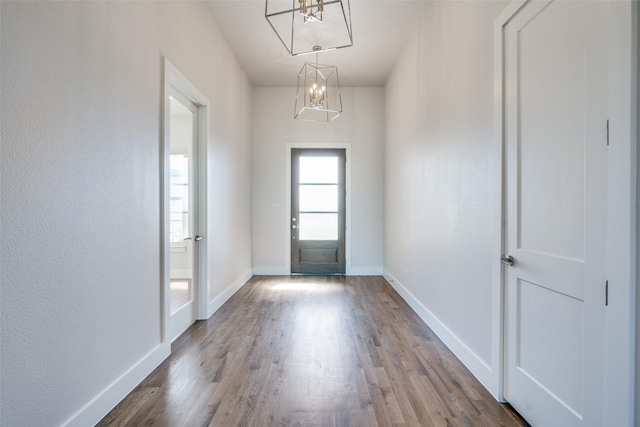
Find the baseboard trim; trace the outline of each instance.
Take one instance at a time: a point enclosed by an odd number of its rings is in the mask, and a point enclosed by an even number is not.
[[[254,274],[251,268],[244,273],[229,286],[224,290],[219,295],[209,302],[207,314],[207,318],[211,317],[218,309],[250,279]]]
[[[426,307],[403,285],[385,268],[383,276],[388,282],[440,339],[469,370],[480,382],[487,390],[491,391],[491,387],[494,382],[492,376],[492,371],[490,366],[486,363],[458,337],[438,318]]]
[[[173,279],[192,279],[192,271],[187,269],[171,269],[170,272],[170,277]]]
[[[279,276],[290,275],[289,270],[275,267],[253,267],[253,275],[266,276]]]
[[[83,427],[96,424],[106,415],[139,384],[163,361],[170,355],[170,343],[163,343],[158,345],[136,363],[128,369],[119,377],[61,425],[65,427]]]
[[[348,267],[346,270],[346,275],[351,276],[379,276],[383,275],[383,267]]]
[[[383,267],[346,267],[346,275],[351,276],[379,276],[383,275]],[[253,267],[253,275],[273,276],[277,276],[290,275],[290,271],[285,269],[272,267]]]

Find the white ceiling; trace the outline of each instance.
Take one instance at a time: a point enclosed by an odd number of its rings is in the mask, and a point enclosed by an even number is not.
[[[426,0],[351,0],[353,43],[352,47],[321,53],[319,63],[337,66],[340,74],[340,82],[342,86],[384,86],[388,76],[412,31]],[[216,21],[253,86],[295,86],[297,75],[305,61],[315,61],[312,55],[290,56],[265,18],[265,0],[206,0]]]

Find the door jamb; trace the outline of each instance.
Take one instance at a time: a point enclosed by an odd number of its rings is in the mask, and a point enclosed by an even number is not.
[[[285,193],[286,197],[285,206],[285,214],[284,218],[286,233],[285,254],[286,266],[285,273],[291,275],[291,168],[291,153],[293,148],[308,149],[344,149],[346,158],[345,167],[345,207],[346,211],[345,220],[345,269],[346,275],[351,275],[351,188],[351,143],[286,143],[286,160]]]
[[[504,165],[504,104],[503,100],[504,76],[504,28],[519,11],[527,4],[529,0],[513,0],[494,21],[494,59],[493,63],[494,79],[494,128],[493,163],[492,189],[493,199],[491,204],[493,209],[493,239],[492,298],[492,313],[491,374],[488,389],[497,400],[505,402],[503,394],[504,370],[504,321],[505,313],[503,268],[499,261],[503,253],[505,232],[504,227]]]
[[[170,108],[170,95],[171,89],[176,90],[195,104],[198,108],[198,133],[195,147],[198,157],[198,220],[197,233],[204,237],[197,249],[197,259],[198,269],[194,273],[197,285],[194,290],[197,304],[196,313],[196,319],[207,319],[208,285],[208,277],[207,250],[209,243],[207,237],[207,149],[208,142],[210,101],[189,80],[186,76],[179,71],[168,59],[164,57],[163,66],[163,111],[161,156],[160,160],[161,170],[160,208],[161,266],[160,276],[161,282],[161,343],[168,343],[173,338],[168,336],[170,316],[170,253],[169,228],[169,166],[170,144],[169,136]]]

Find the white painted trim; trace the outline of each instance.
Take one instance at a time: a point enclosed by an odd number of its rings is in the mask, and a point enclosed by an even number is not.
[[[198,253],[197,278],[198,286],[197,290],[198,294],[198,304],[196,315],[196,319],[202,319],[207,312],[207,302],[209,299],[209,265],[207,255],[210,247],[213,243],[208,234],[208,150],[210,118],[210,107],[209,100],[203,96],[196,98],[199,102],[198,115],[199,113],[198,132],[198,158],[199,162],[198,169],[199,176],[198,183],[199,202],[198,209],[198,234],[204,238],[199,242],[194,241],[194,245],[198,245]]]
[[[504,169],[503,149],[504,145],[503,122],[503,88],[504,66],[504,48],[503,33],[504,27],[518,12],[527,2],[527,0],[516,0],[509,3],[494,22],[494,140],[492,158],[491,194],[492,218],[492,260],[492,290],[491,369],[492,375],[486,386],[490,393],[499,401],[504,401],[503,392],[504,336],[504,315],[505,317],[503,267],[499,260],[503,254],[504,242],[504,209],[503,205],[504,179],[503,175]]]
[[[232,296],[253,277],[253,270],[249,269],[244,273],[229,286],[224,290],[216,297],[208,303],[207,319],[212,315]]]
[[[480,382],[488,390],[492,380],[492,368],[485,362],[436,316],[427,308],[403,285],[386,269],[384,271],[384,277],[387,281],[438,337],[452,352],[471,372]]]
[[[157,346],[150,352],[132,366],[66,421],[61,425],[64,427],[84,427],[96,424],[156,368],[164,360],[170,355],[170,345],[167,343],[162,343]]]
[[[171,269],[170,273],[170,277],[174,279],[191,279],[192,271],[189,269]]]
[[[198,246],[198,271],[194,272],[196,287],[195,291],[198,304],[196,311],[196,318],[200,319],[205,318],[207,311],[207,302],[209,298],[207,258],[208,247],[210,243],[207,234],[207,155],[209,128],[209,119],[210,103],[207,97],[194,86],[185,75],[180,72],[168,59],[164,57],[163,78],[163,126],[161,158],[160,162],[161,166],[161,244],[162,320],[161,335],[163,344],[173,338],[169,336],[170,306],[170,257],[171,245],[169,241],[169,217],[169,204],[167,192],[169,191],[169,176],[165,173],[169,168],[169,153],[170,93],[172,89],[177,91],[194,103],[198,108],[198,130],[197,153],[199,161],[198,168],[198,191],[199,195],[198,226],[197,233],[205,238]]]
[[[351,267],[346,269],[346,275],[351,276],[381,276],[384,272],[383,267],[373,267]]]
[[[608,219],[607,276],[609,283],[609,305],[607,309],[607,333],[605,346],[607,350],[606,371],[606,400],[604,425],[633,425],[634,419],[635,392],[634,388],[636,327],[635,318],[637,243],[636,227],[637,211],[637,140],[636,129],[637,113],[636,96],[637,36],[634,32],[638,17],[634,11],[635,1],[607,2],[609,9],[607,58],[602,58],[608,63],[608,108],[610,123],[610,145],[608,149],[608,198],[607,215]]]
[[[291,274],[291,230],[290,226],[291,204],[291,150],[295,148],[310,149],[345,149],[346,160],[345,171],[345,187],[346,195],[345,206],[346,210],[345,227],[345,251],[346,263],[345,272],[350,271],[351,267],[351,185],[351,143],[320,142],[318,143],[286,143],[286,160],[285,193],[286,197],[284,219],[286,234],[285,252],[286,274]]]
[[[289,269],[286,269],[274,267],[253,267],[253,274],[263,276],[273,276],[290,275]]]
[[[178,246],[179,245],[176,245],[172,244],[170,249],[171,253],[185,253],[187,250],[186,245],[182,244]]]

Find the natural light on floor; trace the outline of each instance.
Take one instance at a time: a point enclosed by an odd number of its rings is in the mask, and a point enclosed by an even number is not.
[[[324,293],[335,292],[336,288],[330,284],[326,283],[304,281],[299,283],[287,282],[281,282],[274,285],[270,287],[271,290],[276,291],[303,291],[317,293]]]

